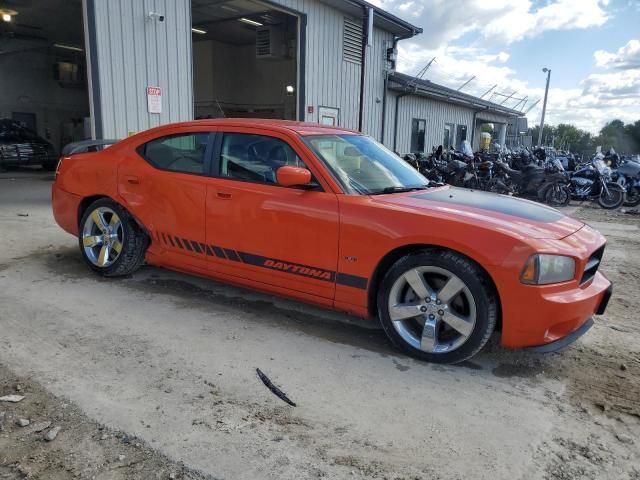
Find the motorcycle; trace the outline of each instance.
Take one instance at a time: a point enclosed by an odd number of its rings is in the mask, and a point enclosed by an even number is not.
[[[555,160],[550,162],[544,167],[533,164],[525,165],[522,170],[516,170],[509,167],[505,162],[499,161],[495,162],[496,173],[491,188],[498,193],[508,193],[543,202],[553,206],[567,206],[571,199],[571,191],[569,187],[569,182],[559,161]]]
[[[624,203],[625,206],[635,207],[640,205],[640,163],[628,160],[619,160],[617,169],[614,170],[612,174],[612,179],[627,191]]]
[[[597,201],[600,206],[605,209],[614,209],[619,207],[625,202],[625,188],[611,180],[612,171],[604,162],[602,156],[597,156],[590,162],[592,163],[577,167],[575,171],[570,178],[571,197],[582,200],[586,200]]]

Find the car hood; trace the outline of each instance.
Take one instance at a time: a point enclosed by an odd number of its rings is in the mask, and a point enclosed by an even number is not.
[[[448,186],[428,190],[399,194],[392,194],[375,197],[379,201],[405,209],[408,208],[416,210],[427,215],[430,213],[441,218],[446,217],[467,223],[486,227],[524,238],[547,239],[562,239],[574,233],[583,227],[583,223],[567,216],[555,209],[535,202],[509,196]]]

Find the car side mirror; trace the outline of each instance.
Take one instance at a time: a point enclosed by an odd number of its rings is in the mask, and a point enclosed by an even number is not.
[[[309,185],[311,182],[312,176],[310,171],[304,168],[289,166],[283,166],[277,169],[276,175],[277,183],[282,186],[289,187]]]

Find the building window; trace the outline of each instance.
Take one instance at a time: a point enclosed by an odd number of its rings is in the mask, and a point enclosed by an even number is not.
[[[205,154],[209,137],[209,133],[205,132],[192,133],[175,135],[158,138],[147,143],[138,148],[138,152],[150,163],[157,168],[164,170],[168,170],[177,172],[197,174],[204,174]]]
[[[453,145],[455,129],[455,125],[450,123],[446,123],[444,128],[443,147],[444,149],[449,150],[451,149]]]
[[[411,147],[411,153],[425,153],[425,139],[426,121],[422,119],[413,119],[412,124]]]
[[[363,39],[363,35],[362,24],[359,22],[348,18],[344,18],[343,43],[343,56],[344,60],[358,64],[360,64],[362,59]]]
[[[455,148],[462,150],[462,142],[466,140],[467,138],[467,126],[465,125],[458,125],[456,131],[456,141]]]

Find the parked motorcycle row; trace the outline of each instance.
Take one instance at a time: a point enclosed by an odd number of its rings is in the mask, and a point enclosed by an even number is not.
[[[502,150],[495,153],[472,152],[468,142],[464,142],[463,151],[453,150],[445,152],[441,146],[433,150],[431,155],[417,154],[407,154],[403,158],[431,181],[461,187],[523,197],[555,206],[567,206],[571,200],[593,201],[606,209],[615,209],[622,205],[635,206],[640,205],[640,157],[621,157],[612,150],[605,155],[599,152],[590,161],[582,162],[573,155],[539,147],[531,150],[524,148],[513,151]]]

